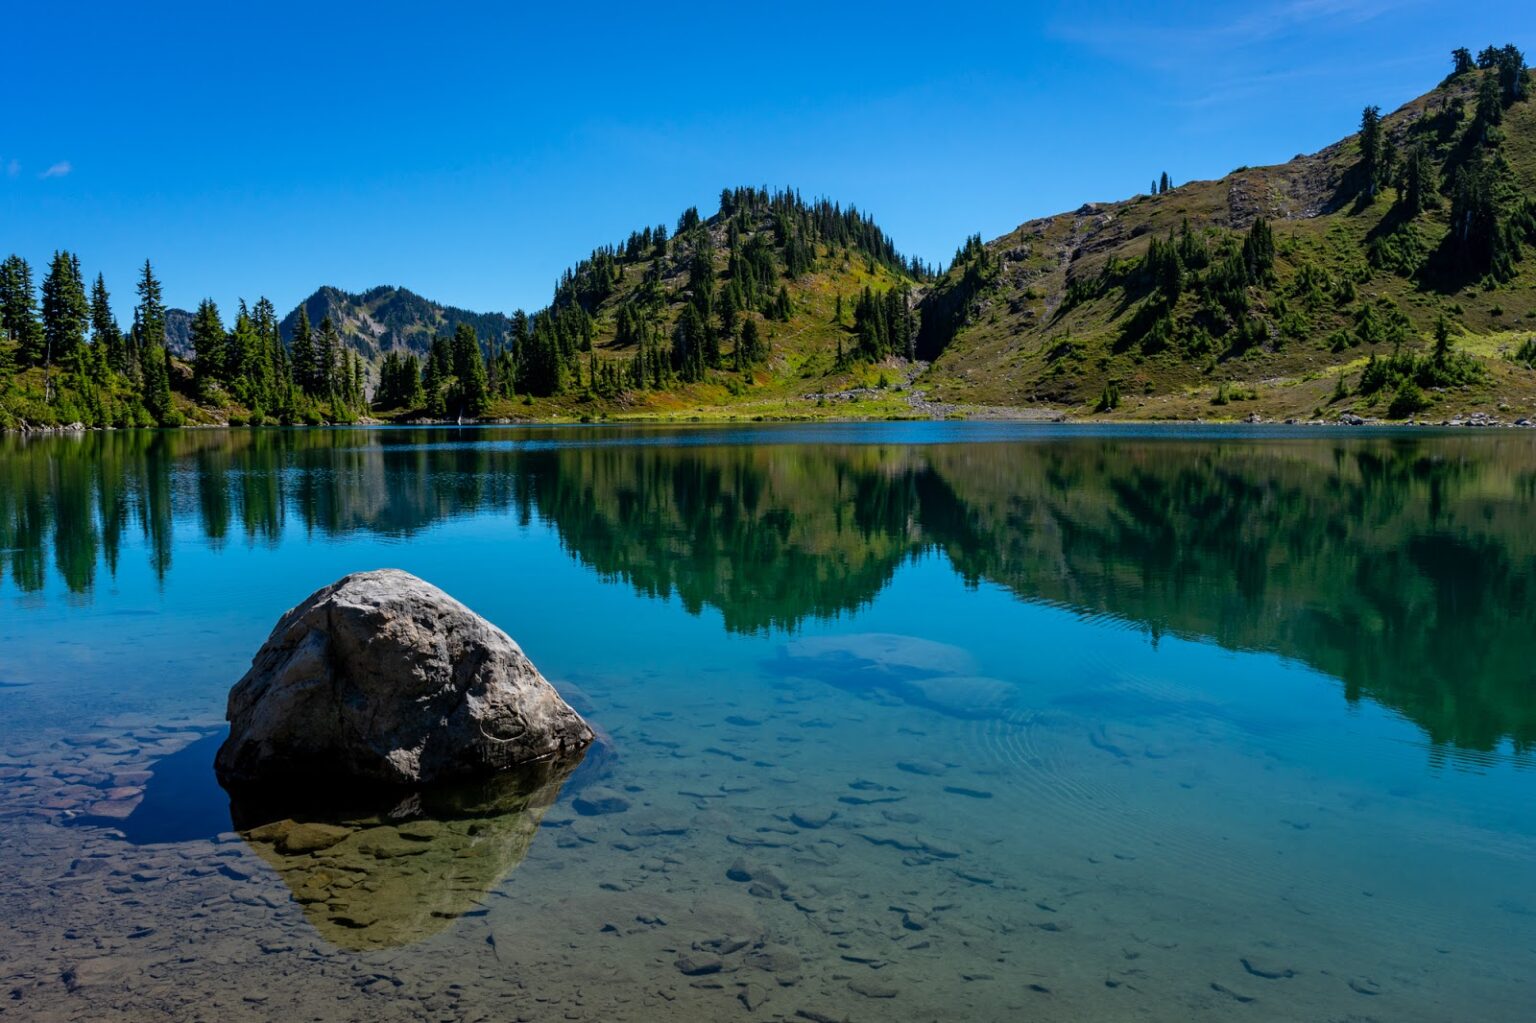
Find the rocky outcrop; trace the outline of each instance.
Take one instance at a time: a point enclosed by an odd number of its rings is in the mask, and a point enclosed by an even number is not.
[[[594,733],[504,632],[434,586],[401,570],[382,570],[351,574],[314,594],[282,617],[245,675],[230,691],[227,714],[232,732],[215,759],[220,782],[232,787],[293,780],[309,787],[358,782],[408,786],[489,776],[510,767],[571,757],[589,745]]]

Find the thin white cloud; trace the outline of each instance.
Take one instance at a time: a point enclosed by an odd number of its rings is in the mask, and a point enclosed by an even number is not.
[[[1304,34],[1318,25],[1353,26],[1375,20],[1395,10],[1417,5],[1422,0],[1286,0],[1257,4],[1235,17],[1198,20],[1173,27],[1160,20],[1120,19],[1114,22],[1077,21],[1053,25],[1051,30],[1057,37],[1086,46],[1118,61],[1165,71],[1185,67],[1196,61],[1230,57],[1234,49],[1254,46]]]
[[[70,161],[61,161],[54,164],[40,174],[39,177],[43,179],[55,178],[67,176],[71,172],[72,168]]]
[[[17,177],[20,173],[21,168],[18,160],[12,158],[6,165],[6,172],[7,176],[13,178]]]

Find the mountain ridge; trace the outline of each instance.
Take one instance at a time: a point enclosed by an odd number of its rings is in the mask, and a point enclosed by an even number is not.
[[[985,406],[1043,405],[1083,414],[1189,419],[1249,413],[1264,417],[1332,418],[1345,415],[1432,414],[1436,407],[1536,408],[1536,385],[1524,336],[1536,328],[1536,262],[1526,257],[1536,235],[1536,116],[1522,56],[1512,76],[1500,65],[1514,48],[1489,48],[1481,55],[1488,66],[1463,68],[1386,116],[1367,108],[1376,136],[1372,188],[1364,187],[1368,161],[1360,132],[1279,165],[1240,168],[1223,177],[1026,221],[991,242],[968,241],[949,270],[924,296],[920,354],[935,361],[920,381],[939,401]],[[1503,250],[1500,266],[1476,266],[1450,224],[1482,201],[1484,245]],[[1228,259],[1243,258],[1246,236],[1261,219],[1267,227],[1265,266],[1241,275],[1226,273]],[[1166,288],[1151,276],[1157,259],[1170,277]],[[1448,325],[1445,349],[1437,342],[1441,321]]]

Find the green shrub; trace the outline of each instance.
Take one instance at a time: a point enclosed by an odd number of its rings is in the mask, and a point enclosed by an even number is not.
[[[1400,385],[1388,408],[1387,413],[1390,418],[1406,418],[1428,408],[1430,403],[1420,387],[1410,379]]]
[[[1524,342],[1514,355],[1515,362],[1531,369],[1536,369],[1536,337],[1532,337]]]

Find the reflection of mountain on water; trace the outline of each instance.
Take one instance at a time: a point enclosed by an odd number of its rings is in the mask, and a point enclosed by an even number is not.
[[[664,430],[645,433],[646,443],[596,444],[594,439],[636,436],[546,429],[521,431],[233,431],[226,433],[111,434],[0,443],[0,560],[23,592],[44,587],[49,558],[71,592],[89,593],[100,563],[115,571],[124,531],[139,524],[158,572],[169,571],[173,520],[195,520],[215,542],[238,525],[251,540],[277,543],[286,522],[325,532],[408,533],[445,518],[498,509],[550,523],[573,558],[652,597],[673,595],[691,612],[712,606],[733,630],[792,629],[808,618],[829,618],[871,602],[906,560],[937,550],[970,582],[994,581],[1021,596],[1136,622],[1155,634],[1174,633],[1298,659],[1342,680],[1351,701],[1366,696],[1411,717],[1438,743],[1488,751],[1507,739],[1525,751],[1536,744],[1536,463],[1530,439],[1517,435],[1172,439],[1066,433],[1016,444],[793,444],[794,433],[766,432],[762,444],[668,444]]]
[[[524,859],[543,817],[575,763],[507,773],[477,786],[418,792],[398,798],[387,810],[322,808],[273,810],[237,795],[230,805],[236,828],[255,852],[278,872],[314,927],[332,944],[351,950],[381,949],[411,944],[446,929],[454,920],[476,909],[491,890]]]

